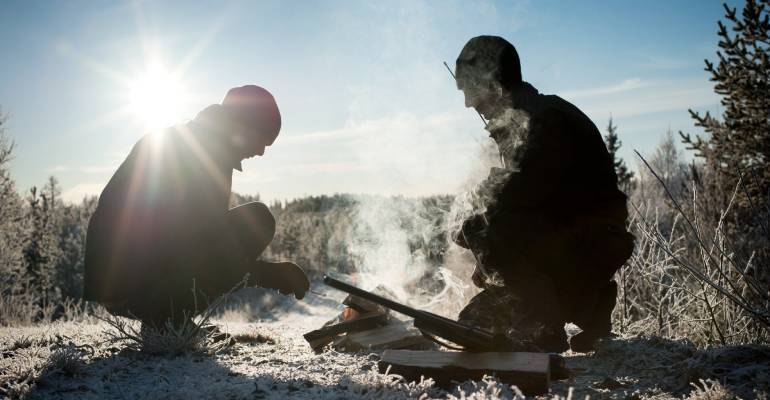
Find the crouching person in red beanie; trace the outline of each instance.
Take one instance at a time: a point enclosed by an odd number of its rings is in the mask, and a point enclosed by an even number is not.
[[[293,294],[300,300],[309,288],[309,282],[303,270],[292,262],[269,262],[258,259],[275,235],[275,220],[267,206],[257,201],[229,209],[233,168],[240,171],[242,159],[263,155],[276,140],[281,126],[280,112],[272,95],[260,86],[249,85],[229,90],[222,103],[206,107],[191,121],[142,138],[135,146],[104,189],[88,226],[85,263],[85,299],[100,302],[113,314],[138,319],[145,325],[162,327],[169,321],[178,326],[200,311],[196,309],[236,286],[248,274],[248,284],[278,290],[284,294]]]

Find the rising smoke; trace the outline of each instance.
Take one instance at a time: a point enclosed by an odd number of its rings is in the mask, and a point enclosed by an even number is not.
[[[457,230],[468,216],[485,210],[487,199],[480,197],[478,187],[489,174],[491,168],[501,168],[497,145],[491,140],[484,140],[477,148],[476,162],[468,171],[467,176],[460,178],[463,182],[461,192],[445,202],[432,203],[424,200],[398,197],[360,196],[353,225],[349,230],[348,250],[354,257],[358,274],[356,281],[362,287],[369,290],[381,286],[389,290],[398,301],[453,317],[479,289],[473,286],[470,278],[476,262],[471,252],[458,246],[451,241],[449,233]]]
[[[348,242],[350,251],[358,261],[357,268],[362,286],[370,290],[382,285],[395,295],[399,301],[454,317],[479,289],[471,284],[471,277],[477,260],[470,251],[457,246],[451,239],[451,233],[460,231],[464,221],[471,216],[484,213],[495,200],[501,187],[517,169],[516,154],[525,141],[529,130],[530,115],[525,111],[508,107],[488,122],[487,129],[494,140],[488,139],[478,143],[476,161],[469,169],[459,192],[445,208],[412,199],[375,197],[361,199]],[[432,257],[431,250],[437,246],[442,250],[439,258]],[[415,246],[419,243],[428,244],[428,255],[424,246]]]
[[[526,111],[514,109],[512,97],[518,96],[502,86],[503,81],[513,84],[521,81],[521,75],[513,76],[501,68],[518,68],[518,59],[512,46],[506,47],[493,42],[472,50],[466,46],[458,59],[457,84],[465,93],[466,102],[492,118],[486,127],[494,141],[486,138],[477,149],[478,154],[465,176],[456,177],[463,184],[446,208],[431,209],[423,202],[392,198],[361,199],[348,243],[350,252],[355,255],[360,279],[359,284],[368,289],[383,286],[390,290],[400,301],[427,308],[453,317],[477,290],[471,283],[471,279],[477,261],[472,253],[456,245],[451,239],[453,233],[460,232],[464,221],[475,215],[484,214],[497,198],[503,185],[517,168],[515,164],[517,151],[525,141],[529,130],[529,115]],[[425,253],[424,247],[414,246],[415,240],[431,243],[437,236],[441,242],[442,252],[438,258]],[[386,155],[397,153],[402,149],[418,149],[422,147],[405,145]],[[424,159],[419,159],[422,169],[429,165]],[[406,137],[410,141],[415,137],[426,137],[419,135]],[[441,154],[444,160],[452,155]],[[509,59],[515,56],[515,66]],[[485,38],[480,44],[490,42]]]

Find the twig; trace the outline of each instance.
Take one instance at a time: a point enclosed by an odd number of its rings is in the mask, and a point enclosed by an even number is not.
[[[674,254],[674,253],[664,241],[656,235],[649,233],[655,230],[647,225],[642,231],[646,237],[656,243],[660,249],[670,256],[676,263],[684,268],[700,280],[721,293],[747,312],[754,316],[760,322],[770,328],[770,318],[762,312],[755,310],[741,299],[715,283],[700,271]],[[632,203],[635,208],[637,206]]]
[[[637,155],[642,161],[648,169],[659,182],[673,203],[676,210],[683,218],[695,235],[695,238],[701,248],[707,247],[699,234],[692,221],[688,218],[686,214],[663,180],[655,171],[638,151],[634,150]],[[723,276],[734,293],[731,297],[736,297],[740,299],[743,304],[749,303],[742,295],[738,294],[738,290],[734,285],[732,281],[728,279],[726,275],[722,269],[717,268],[719,274]],[[716,248],[720,249],[720,253],[724,255],[733,265],[736,270],[740,270],[732,258],[728,256],[717,246]],[[709,260],[716,265],[718,264],[711,254],[707,253]],[[731,200],[730,205],[735,197],[735,193],[738,188],[736,187]],[[714,247],[713,242],[711,247]]]
[[[704,289],[703,294],[703,298],[708,311],[711,318],[711,321],[718,335],[723,346],[727,344],[724,335],[721,330],[717,321],[712,307],[708,298],[708,294]],[[703,283],[700,285],[705,286]]]

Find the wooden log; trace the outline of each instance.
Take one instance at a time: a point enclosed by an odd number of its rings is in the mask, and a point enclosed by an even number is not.
[[[550,380],[562,380],[570,378],[573,374],[571,370],[566,367],[566,362],[563,356],[559,354],[553,353],[549,353],[550,365]]]
[[[311,331],[303,335],[308,342],[316,341],[316,340],[335,336],[342,333],[362,331],[370,329],[387,324],[388,316],[382,313],[371,313],[369,314],[364,314],[354,320],[343,321],[339,323],[326,326],[316,330]]]
[[[346,340],[341,343],[340,347],[347,351],[390,349],[419,348],[430,348],[433,344],[421,334],[420,331],[409,325],[397,322],[394,322],[386,326],[364,331],[346,334]]]
[[[360,313],[377,312],[382,312],[387,313],[389,310],[377,304],[357,296],[352,295],[348,295],[343,301],[342,303],[347,306],[355,310]]]
[[[328,337],[323,337],[315,339],[309,339],[311,340],[306,339],[314,352],[320,353],[325,346],[331,343],[335,340],[335,336],[326,336]]]
[[[452,381],[479,380],[485,375],[495,375],[500,381],[517,386],[525,395],[539,395],[548,393],[550,374],[550,366],[549,355],[544,353],[508,352],[497,352],[477,353],[446,351],[385,350],[378,365],[379,370],[383,373],[390,367],[390,373],[401,375],[410,380],[419,381],[421,376],[433,378],[437,385],[444,386],[450,385]]]

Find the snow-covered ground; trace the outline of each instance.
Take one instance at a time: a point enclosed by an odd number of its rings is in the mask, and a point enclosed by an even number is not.
[[[240,339],[239,343],[214,355],[189,355],[170,358],[137,353],[107,342],[108,325],[103,322],[59,323],[29,327],[0,328],[0,388],[6,397],[113,399],[191,399],[199,398],[246,399],[293,398],[304,399],[497,398],[514,398],[516,390],[492,377],[460,383],[447,390],[436,387],[431,381],[407,382],[397,376],[377,373],[378,353],[340,353],[332,351],[314,355],[301,335],[319,326],[338,312],[333,306],[337,302],[311,296],[310,301],[282,307],[285,311],[273,316],[265,311],[250,313],[227,313],[218,322],[223,329]],[[590,354],[566,354],[567,364],[577,374],[572,379],[552,383],[551,396],[605,398],[731,398],[732,394],[751,399],[770,390],[770,348],[754,346],[699,350],[687,342],[650,337],[617,338],[603,343],[597,352]]]

